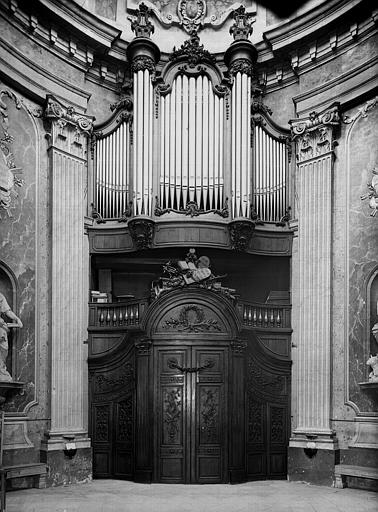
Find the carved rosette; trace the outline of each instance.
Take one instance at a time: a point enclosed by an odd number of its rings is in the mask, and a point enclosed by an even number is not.
[[[134,243],[138,249],[145,249],[150,247],[152,243],[154,232],[154,222],[149,219],[144,219],[137,218],[129,220],[128,225],[129,231]]]
[[[335,145],[334,134],[336,128],[340,126],[339,104],[335,104],[325,111],[321,113],[311,112],[307,118],[290,121],[293,139],[296,143],[296,154],[298,162],[306,161],[312,158],[321,156],[332,151]]]
[[[247,219],[240,220],[231,221],[228,226],[230,235],[230,239],[232,248],[239,251],[243,251],[247,250],[251,239],[255,229],[255,222]]]

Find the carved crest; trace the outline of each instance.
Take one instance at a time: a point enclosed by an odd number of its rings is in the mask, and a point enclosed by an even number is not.
[[[149,219],[137,219],[131,219],[128,223],[128,227],[132,238],[134,242],[138,249],[145,249],[150,247],[152,243],[153,236],[154,230],[154,222]]]
[[[186,40],[183,44],[179,49],[173,48],[173,52],[170,56],[170,60],[174,62],[180,60],[184,60],[188,61],[190,67],[194,67],[198,64],[204,61],[215,63],[215,57],[208,51],[204,49],[204,44],[200,45],[200,40],[198,35],[194,33],[191,35],[190,39]]]
[[[196,305],[192,304],[182,308],[179,314],[178,318],[171,318],[165,321],[165,327],[170,329],[177,330],[180,332],[192,332],[197,333],[201,332],[220,331],[221,329],[217,320],[206,318],[204,310]]]
[[[248,247],[254,231],[255,229],[255,222],[247,219],[241,220],[236,220],[229,223],[229,228],[231,244],[234,249],[241,251],[245,251]]]
[[[204,19],[206,14],[206,2],[202,0],[179,0],[178,5],[178,14],[180,21],[180,23],[186,31],[190,34],[196,33],[203,24]]]

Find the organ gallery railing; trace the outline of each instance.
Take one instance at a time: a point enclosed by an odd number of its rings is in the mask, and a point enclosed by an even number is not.
[[[149,301],[145,299],[139,301],[135,300],[126,302],[100,303],[89,303],[89,328],[98,328],[106,330],[117,330],[132,329],[140,324],[148,307]],[[237,303],[237,308],[243,325],[248,328],[265,329],[291,329],[290,321],[291,305],[285,305],[265,304],[256,302],[252,303],[241,301]]]

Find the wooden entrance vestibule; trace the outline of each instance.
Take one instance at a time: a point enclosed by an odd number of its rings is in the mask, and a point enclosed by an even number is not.
[[[285,478],[289,422],[290,362],[287,356],[289,335],[279,338],[273,343],[271,338],[248,329],[243,322],[240,305],[219,293],[197,287],[168,291],[146,307],[140,324],[124,333],[98,332],[92,334],[92,351],[89,358],[90,385],[91,431],[94,453],[94,476],[123,478],[143,482],[178,483],[235,483],[250,479]]]

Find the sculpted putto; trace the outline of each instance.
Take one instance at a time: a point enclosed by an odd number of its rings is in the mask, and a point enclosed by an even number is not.
[[[0,293],[0,381],[4,382],[4,381],[8,382],[13,380],[6,367],[6,360],[8,353],[8,333],[10,332],[10,328],[22,328],[23,326],[22,322],[13,312],[8,304],[6,299],[2,293]],[[6,317],[12,321],[10,322],[5,322],[7,321],[3,318]]]
[[[369,375],[369,382],[378,382],[378,354],[374,356],[370,355],[370,356],[366,363],[367,365],[371,366],[372,370]]]

